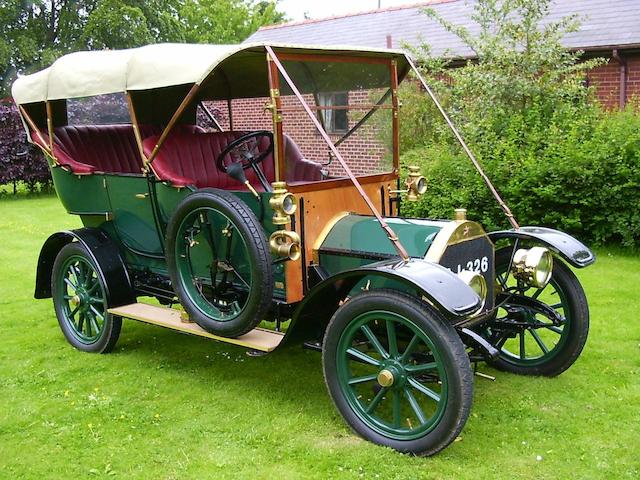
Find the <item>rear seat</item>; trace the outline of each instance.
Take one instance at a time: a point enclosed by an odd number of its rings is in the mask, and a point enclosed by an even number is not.
[[[195,135],[182,132],[175,132],[168,136],[152,163],[152,168],[159,178],[176,186],[194,185],[199,188],[210,187],[231,190],[241,190],[247,188],[216,168],[216,159],[227,145],[247,132],[214,132]],[[307,181],[322,180],[321,165],[303,158],[299,149],[289,137],[285,136],[286,182]],[[260,165],[268,181],[273,182],[275,178],[273,154],[264,159]],[[158,135],[143,140],[144,154],[149,156],[158,140]],[[260,190],[260,183],[252,169],[248,169],[244,172],[251,184]],[[259,147],[262,151],[268,148],[268,137],[261,137]]]
[[[138,174],[142,173],[142,163],[132,126],[128,124],[115,124],[113,125],[88,125],[55,127],[54,132],[55,139],[53,153],[59,163],[77,174],[88,174],[96,172]],[[140,130],[143,138],[160,134],[163,127],[151,125],[141,125]],[[203,131],[197,126],[179,126],[180,131],[186,131],[191,134]],[[37,135],[31,135],[35,142],[40,143]],[[43,134],[47,143],[49,137]]]

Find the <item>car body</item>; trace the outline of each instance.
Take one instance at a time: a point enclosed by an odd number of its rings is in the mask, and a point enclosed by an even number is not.
[[[480,166],[410,60],[402,51],[261,44],[231,45],[158,45],[122,51],[84,52],[64,56],[46,70],[17,80],[13,89],[30,140],[42,149],[50,165],[56,192],[67,211],[80,217],[85,228],[54,233],[42,248],[38,265],[35,298],[53,298],[59,324],[70,343],[83,351],[106,352],[113,347],[126,317],[267,352],[299,344],[323,351],[324,372],[331,398],[352,428],[367,439],[407,452],[432,455],[448,445],[461,431],[470,410],[472,391],[471,361],[486,360],[504,370],[527,374],[556,375],[571,366],[583,348],[588,330],[588,309],[585,295],[567,264],[580,269],[596,259],[588,248],[563,232],[541,227],[520,227],[486,178],[514,229],[487,233],[460,208],[450,220],[401,217],[402,204],[425,194],[425,181],[414,166],[401,181],[399,131],[401,113],[397,87],[401,81],[421,81],[482,175]],[[74,113],[72,106],[87,99],[115,95],[123,102],[124,123],[82,124],[82,115],[91,116],[101,104],[84,103],[84,113]],[[208,131],[198,125],[198,111],[213,125]]]

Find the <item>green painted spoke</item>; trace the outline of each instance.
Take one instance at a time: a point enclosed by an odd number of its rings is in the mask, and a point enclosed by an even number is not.
[[[551,305],[550,304],[550,308],[557,309],[563,307],[563,306],[562,302],[558,302],[558,303]]]
[[[393,395],[392,400],[393,420],[393,424],[394,428],[399,428],[401,419],[401,399],[400,392],[396,390],[393,390],[392,395]]]
[[[415,333],[407,346],[400,359],[400,363],[405,363],[417,345],[420,340],[419,336]]]
[[[557,334],[562,335],[563,331],[564,330],[554,325],[550,325],[546,327],[544,327],[551,331]]]
[[[78,287],[81,283],[79,275],[79,271],[77,270],[75,265],[70,265],[69,270],[73,276],[75,280],[75,283]]]
[[[508,272],[505,274],[500,274],[496,275],[496,277],[501,286],[504,290],[507,290],[508,288],[507,282],[508,276]]]
[[[90,307],[91,310],[94,314],[96,316],[102,320],[104,320],[104,316],[92,305]]]
[[[368,407],[367,407],[366,411],[369,415],[370,414],[375,410],[382,400],[387,390],[387,388],[386,387],[382,387],[373,399]]]
[[[93,285],[87,290],[87,292],[89,295],[93,294],[100,284],[97,278],[95,278],[94,281]]]
[[[363,362],[376,366],[380,366],[381,363],[377,360],[366,354],[354,348],[349,348],[347,351],[348,354]]]
[[[422,410],[420,406],[410,390],[405,387],[403,391],[413,410],[417,418],[421,425],[426,423],[426,419]]]
[[[69,315],[72,319],[78,311],[80,307],[78,304],[70,313]]]
[[[63,279],[66,284],[71,287],[74,291],[78,289],[77,285],[72,282],[69,278],[65,278]]]
[[[395,323],[391,320],[387,319],[386,322],[386,326],[388,339],[389,353],[392,357],[397,357],[398,353],[398,349],[396,331]]]
[[[85,281],[85,275],[83,271],[83,265],[80,261],[77,265],[71,266],[74,271],[77,280],[79,285],[84,285]]]
[[[426,395],[438,403],[440,400],[440,395],[422,384],[413,378],[409,378],[408,381],[411,386],[422,393]]]
[[[419,373],[430,370],[433,370],[437,368],[437,363],[435,362],[431,362],[429,363],[413,365],[409,364],[404,367],[407,372],[411,374]]]
[[[500,350],[508,340],[508,337],[505,335],[498,340],[495,345],[496,349]]]
[[[89,321],[96,334],[98,334],[100,330],[99,326],[96,320],[94,315],[88,315]]]
[[[352,378],[348,381],[349,385],[353,385],[367,382],[376,380],[377,378],[377,374],[372,374],[370,375],[369,375],[357,377]]]
[[[530,332],[533,337],[543,352],[545,354],[549,353],[549,349],[543,341],[535,330],[531,329]]]
[[[524,331],[523,331],[519,333],[519,349],[520,359],[525,359],[526,357],[525,344],[525,340]]]
[[[537,299],[542,292],[543,292],[545,288],[544,287],[542,288],[537,289],[535,293],[533,294],[531,298],[536,299]]]
[[[373,333],[370,328],[366,325],[361,325],[360,329],[366,336],[369,342],[380,355],[385,359],[389,358],[389,355],[382,346],[377,338]]]
[[[80,312],[78,332],[82,333],[85,331],[88,336],[90,336],[91,335],[90,326],[88,321],[88,317],[86,316],[84,312]]]
[[[90,304],[103,304],[104,302],[105,301],[101,298],[97,297],[89,297],[89,300],[88,300]]]
[[[251,288],[250,286],[244,279],[237,271],[233,266],[231,266],[232,270],[238,279],[249,289]]]
[[[63,297],[65,300],[69,300],[73,298],[73,296],[71,295],[63,295]]]

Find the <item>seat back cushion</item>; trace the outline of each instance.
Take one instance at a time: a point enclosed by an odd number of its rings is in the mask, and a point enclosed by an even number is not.
[[[160,179],[168,181],[177,186],[193,185],[199,188],[210,187],[231,190],[243,190],[247,188],[216,168],[216,160],[227,145],[248,132],[227,131],[200,134],[196,135],[183,132],[176,132],[169,135],[152,163],[152,168]],[[287,137],[285,147],[287,163],[287,181],[313,181],[322,179],[320,165],[303,158],[294,142]],[[268,181],[273,183],[275,176],[273,155],[269,154],[260,165]],[[143,140],[145,155],[150,155],[159,137],[154,136]],[[251,184],[260,190],[260,182],[252,169],[248,169],[244,171]],[[258,151],[265,151],[269,144],[268,137],[259,137]],[[227,157],[226,162],[232,161]]]
[[[87,125],[58,127],[54,129],[55,140],[53,153],[59,163],[68,167],[75,173],[85,174],[94,172],[140,174],[142,170],[142,162],[132,126],[128,124],[119,124],[115,125]],[[140,125],[140,133],[143,138],[160,134],[163,127],[156,125]],[[177,131],[193,134],[203,131],[199,127],[188,125],[176,127]]]

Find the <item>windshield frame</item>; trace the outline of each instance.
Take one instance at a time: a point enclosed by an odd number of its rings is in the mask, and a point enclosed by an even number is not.
[[[359,64],[371,64],[386,65],[389,70],[389,85],[385,85],[386,91],[378,102],[362,106],[347,106],[347,110],[361,110],[366,112],[356,124],[350,127],[335,141],[330,142],[336,148],[356,132],[373,114],[382,109],[391,109],[391,155],[392,165],[390,170],[373,174],[354,176],[366,180],[396,178],[399,173],[399,131],[398,112],[399,108],[398,93],[398,77],[397,60],[393,58],[372,57],[355,55],[345,56],[318,54],[279,52],[276,58],[281,62],[282,72],[271,58],[271,54],[267,54],[271,103],[267,107],[271,110],[273,123],[276,178],[281,180],[285,178],[285,169],[283,115],[289,112],[309,109],[316,113],[328,108],[319,105],[318,98],[319,91],[313,91],[314,106],[309,105],[303,98],[298,97],[299,107],[284,107],[282,103],[280,73],[287,73],[284,62],[291,61],[327,63],[332,62]],[[343,183],[350,183],[348,175],[343,177],[302,183],[298,185],[316,189],[329,188]],[[322,121],[321,115],[317,115],[322,130],[327,133],[326,128]],[[390,105],[383,104],[391,97]]]

